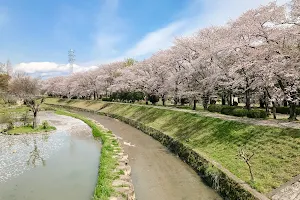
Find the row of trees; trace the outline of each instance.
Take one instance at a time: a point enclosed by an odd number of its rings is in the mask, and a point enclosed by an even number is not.
[[[172,98],[176,105],[182,98],[194,103],[194,110],[197,103],[200,99],[205,109],[208,107],[210,96],[215,95],[222,97],[222,103],[232,105],[232,99],[233,95],[243,96],[246,108],[251,110],[251,99],[259,98],[268,111],[271,104],[275,108],[277,104],[284,101],[290,105],[290,119],[296,119],[296,107],[299,97],[300,84],[299,86],[300,68],[299,64],[300,56],[300,0],[293,0],[288,5],[280,6],[274,2],[256,9],[249,10],[236,19],[223,26],[205,28],[190,36],[176,38],[172,47],[168,49],[156,52],[152,57],[140,62],[136,62],[130,59],[125,62],[118,62],[102,65],[98,69],[86,72],[76,73],[66,77],[55,77],[44,82],[44,91],[51,95],[71,97],[92,98],[96,99],[105,96],[109,96],[114,93],[141,92],[147,97],[160,97],[164,103],[167,98]]]

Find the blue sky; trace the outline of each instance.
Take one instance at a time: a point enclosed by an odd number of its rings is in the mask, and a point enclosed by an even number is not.
[[[174,36],[188,35],[206,26],[224,24],[230,19],[234,19],[246,10],[270,2],[268,0],[168,0],[44,0],[0,0],[0,61],[4,62],[9,58],[16,69],[23,70],[28,73],[39,74],[43,76],[60,73],[66,69],[67,59],[67,52],[71,48],[76,50],[76,70],[83,70],[95,67],[100,64],[130,57],[138,59],[146,58],[156,51],[171,46]],[[281,4],[287,0],[280,0]]]

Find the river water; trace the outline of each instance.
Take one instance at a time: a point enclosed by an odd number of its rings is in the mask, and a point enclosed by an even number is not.
[[[92,197],[97,178],[101,146],[99,142],[94,140],[90,129],[86,124],[79,120],[65,116],[61,116],[48,112],[40,113],[40,120],[47,120],[58,129],[54,132],[46,134],[30,135],[8,136],[0,134],[0,200],[63,200],[67,199],[78,200],[90,199]]]
[[[125,151],[129,156],[129,164],[132,168],[132,178],[135,189],[136,196],[138,200],[218,200],[222,199],[215,191],[206,185],[197,174],[189,166],[167,150],[162,144],[137,129],[115,119],[86,112],[76,112],[82,115],[94,119],[115,133],[119,138]]]

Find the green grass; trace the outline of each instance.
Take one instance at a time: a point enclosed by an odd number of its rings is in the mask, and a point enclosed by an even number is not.
[[[21,126],[23,127],[18,127],[11,130],[9,130],[8,129],[7,134],[11,135],[18,134],[27,134],[36,133],[47,132],[51,131],[56,130],[56,128],[52,126],[50,126],[45,129],[44,130],[43,126],[40,126],[35,129],[34,130],[32,126]]]
[[[86,118],[74,113],[67,112],[63,110],[57,110],[56,113],[61,115],[65,115],[79,119],[84,122],[92,128],[92,132],[95,138],[101,139],[102,143],[102,147],[101,152],[100,161],[97,184],[95,188],[94,195],[94,200],[106,200],[110,197],[115,194],[115,190],[113,188],[112,184],[113,180],[117,179],[122,172],[114,172],[114,170],[118,164],[117,159],[112,157],[115,155],[114,149],[118,147],[118,143],[115,139],[111,139],[112,133],[104,131],[94,123]]]
[[[138,121],[163,132],[193,148],[194,150],[211,158],[218,162],[234,174],[251,185],[259,191],[263,193],[268,193],[273,189],[278,187],[300,173],[300,142],[300,130],[296,129],[288,129],[246,124],[233,121],[227,121],[215,118],[205,117],[200,115],[176,111],[136,105],[111,103],[107,104],[103,102],[93,102],[93,107],[86,106],[87,109],[91,109],[97,110],[101,108],[101,112],[115,114]],[[256,154],[251,160],[255,181],[254,185],[250,181],[250,176],[247,166],[242,160],[237,157],[239,147],[243,147]],[[83,107],[88,104],[84,101],[77,100],[76,102],[71,101],[67,102],[63,101],[59,102],[57,99],[51,99],[52,103],[68,105],[78,107]]]

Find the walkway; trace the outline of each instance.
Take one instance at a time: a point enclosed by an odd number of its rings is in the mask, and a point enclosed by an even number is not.
[[[243,123],[257,125],[263,126],[267,126],[283,128],[287,128],[300,129],[300,122],[289,122],[288,120],[284,120],[264,119],[255,119],[244,117],[239,117],[227,115],[216,113],[205,111],[197,111],[179,108],[172,107],[156,106],[151,105],[147,105],[133,104],[136,106],[142,106],[153,107],[161,109],[173,110],[183,112],[198,114],[202,116],[209,117],[217,118],[230,121],[237,121]],[[129,104],[127,103],[120,103],[123,104]]]

